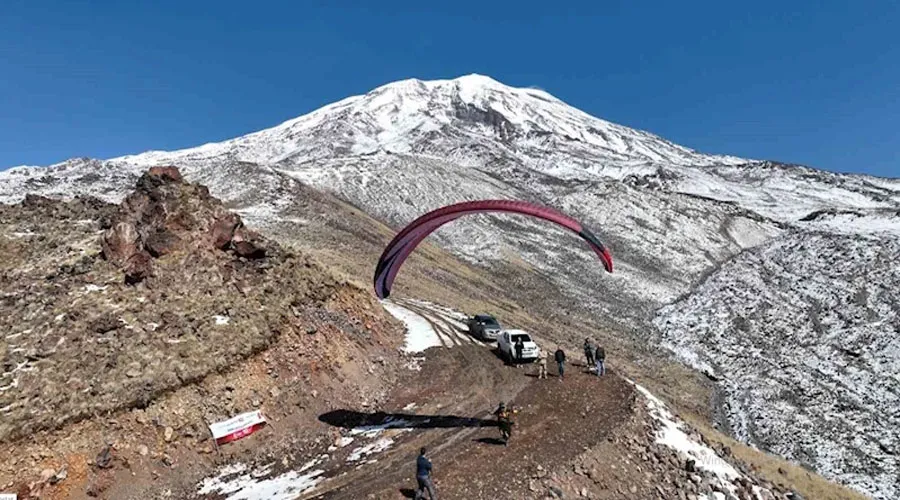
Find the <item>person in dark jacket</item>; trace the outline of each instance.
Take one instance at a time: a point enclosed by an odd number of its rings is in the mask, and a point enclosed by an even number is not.
[[[601,376],[605,374],[605,351],[603,347],[598,344],[595,351],[596,372],[597,376]]]
[[[584,342],[584,352],[588,369],[590,370],[590,367],[594,366],[594,347],[587,337]]]
[[[555,359],[557,363],[559,376],[561,379],[564,378],[564,366],[566,355],[559,345],[555,353]]]
[[[522,360],[522,355],[524,347],[524,344],[520,336],[516,341],[514,345],[516,360],[520,364]]]
[[[415,500],[423,499],[427,490],[429,500],[437,500],[437,498],[432,478],[432,471],[433,467],[431,462],[426,456],[426,448],[420,448],[420,454],[417,459],[417,471],[416,475],[417,483],[417,489],[415,493]]]
[[[514,424],[512,420],[512,414],[516,412],[506,407],[504,402],[500,402],[494,413],[498,420],[498,425],[504,445],[508,446],[509,441],[511,437],[511,431]]]

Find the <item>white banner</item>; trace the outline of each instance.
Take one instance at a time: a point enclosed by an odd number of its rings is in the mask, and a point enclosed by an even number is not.
[[[246,436],[254,432],[264,426],[267,422],[260,410],[241,414],[224,421],[210,424],[209,427],[217,444],[222,444],[236,440]]]

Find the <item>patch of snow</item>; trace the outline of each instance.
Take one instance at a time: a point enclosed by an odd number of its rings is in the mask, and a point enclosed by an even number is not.
[[[215,315],[213,317],[214,321],[215,319],[215,324],[218,325],[228,325],[230,321],[230,317],[227,316]]]
[[[411,357],[413,356],[405,358],[405,368],[411,371],[421,371],[422,367],[421,366],[422,362],[426,359],[422,357]]]
[[[299,470],[297,471],[301,473],[306,471],[317,465],[327,458],[328,456],[326,453],[314,459],[309,461],[302,466]]]
[[[394,442],[392,438],[382,438],[373,443],[354,449],[348,457],[346,462],[356,462],[367,456],[382,452],[386,450],[392,446]]]
[[[95,292],[100,292],[105,291],[108,287],[108,285],[100,286],[93,284],[88,284],[83,287],[83,290],[88,293]]]
[[[821,217],[809,222],[800,223],[813,229],[824,230],[845,234],[877,234],[900,235],[900,211],[892,213],[842,213]]]
[[[656,442],[672,449],[683,455],[685,459],[693,459],[697,468],[707,471],[716,477],[720,485],[736,496],[738,487],[735,483],[736,479],[743,477],[732,465],[723,459],[710,448],[701,442],[693,439],[685,430],[685,424],[672,414],[664,403],[645,388],[628,379],[645,398],[651,417],[662,425],[656,432]],[[724,494],[719,493],[722,499],[726,498]],[[719,498],[715,496],[711,498]]]
[[[424,351],[429,348],[434,347],[440,347],[442,344],[436,332],[427,321],[422,316],[411,311],[388,300],[384,300],[380,303],[390,314],[404,323],[407,329],[406,339],[403,351],[407,353],[415,353]]]
[[[268,474],[272,465],[246,473],[247,467],[241,463],[225,467],[217,476],[205,479],[198,487],[198,495],[215,494],[226,496],[226,500],[292,500],[301,494],[314,488],[322,479],[323,470],[315,470],[302,475],[300,471],[291,471],[272,478],[261,479]],[[236,477],[229,477],[241,474]]]
[[[635,385],[636,389],[647,399],[650,412],[652,417],[662,424],[662,428],[657,433],[657,442],[675,450],[696,461],[697,467],[711,472],[723,481],[729,483],[742,475],[727,462],[719,457],[713,450],[705,445],[694,440],[683,430],[683,424],[670,412],[665,404],[640,385]]]
[[[382,432],[389,429],[403,428],[411,424],[409,421],[392,417],[379,424],[377,424],[355,427],[349,431],[349,435],[354,436],[361,435],[366,438],[374,438]]]

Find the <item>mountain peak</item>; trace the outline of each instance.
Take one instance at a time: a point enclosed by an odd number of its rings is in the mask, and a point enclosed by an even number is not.
[[[488,87],[499,87],[511,89],[515,88],[502,83],[489,76],[475,73],[464,75],[454,79],[451,81],[463,86]]]
[[[146,166],[198,160],[211,161],[225,157],[263,165],[294,165],[325,158],[350,157],[385,152],[442,157],[451,156],[463,164],[477,166],[503,158],[518,157],[525,160],[525,165],[555,175],[567,176],[587,170],[670,164],[692,166],[746,163],[745,159],[703,154],[670,142],[653,134],[608,122],[578,109],[539,89],[511,87],[487,75],[471,73],[450,79],[426,80],[411,78],[382,85],[365,94],[349,97],[271,128],[230,140],[172,152],[155,151],[113,159]],[[553,162],[548,163],[545,152],[549,149],[555,150]]]

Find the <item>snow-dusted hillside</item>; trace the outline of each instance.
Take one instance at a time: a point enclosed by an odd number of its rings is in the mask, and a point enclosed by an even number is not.
[[[900,239],[893,237],[874,239],[853,236],[798,232],[734,258],[684,300],[661,309],[655,322],[663,333],[664,343],[688,363],[718,379],[725,392],[725,408],[733,433],[742,439],[805,464],[830,477],[855,486],[877,499],[894,499],[900,496],[900,297]]]
[[[758,340],[725,321],[715,334],[733,340],[708,341],[706,328],[723,320],[698,305],[715,301],[712,282],[759,271],[740,264],[755,255],[753,248],[786,249],[797,242],[847,238],[851,248],[876,251],[900,231],[900,180],[828,173],[804,167],[700,153],[650,134],[591,117],[541,90],[509,87],[487,77],[471,75],[452,80],[395,82],[333,104],[271,128],[231,140],[173,152],[154,151],[107,160],[74,159],[48,168],[21,167],[0,172],[0,202],[18,202],[27,192],[60,196],[90,194],[117,202],[147,166],[177,164],[189,180],[202,182],[252,224],[301,223],[292,212],[299,182],[332,192],[397,228],[426,211],[453,202],[483,198],[527,199],[562,209],[583,221],[612,249],[617,272],[607,275],[582,241],[548,223],[515,216],[469,216],[440,229],[432,239],[468,261],[497,270],[496,264],[514,261],[522,273],[538,274],[559,285],[557,290],[527,291],[558,309],[583,308],[602,323],[654,339],[653,319],[658,309],[677,300],[678,304],[657,316],[675,321],[661,333],[687,361],[719,364],[730,341],[746,348]],[[745,437],[792,457],[792,442],[816,442],[833,451],[855,449],[849,432],[817,433],[817,427],[787,422],[778,406],[742,404],[741,394],[762,393],[781,383],[785,400],[801,398],[805,385],[786,385],[751,365],[739,379],[725,369],[734,362],[716,367],[729,398],[731,424]],[[847,250],[810,246],[772,274],[784,273],[785,279],[759,279],[753,296],[771,299],[747,302],[745,315],[795,313],[794,287],[810,286],[827,276],[836,291],[853,286],[864,262],[831,269],[814,260]],[[820,353],[844,327],[824,321],[804,342],[800,352],[827,374],[842,369],[842,358]],[[870,492],[885,480],[855,476],[860,467],[851,459],[809,460],[809,464]],[[897,365],[884,362],[855,365],[864,378],[897,380]],[[865,330],[874,346],[887,342],[897,334],[875,308],[876,319]],[[860,422],[877,421],[879,405],[888,404],[890,393],[874,392],[877,403],[852,406]],[[768,424],[768,441],[747,430],[745,416]],[[771,352],[774,366],[799,362],[793,350]],[[833,409],[811,405],[808,414],[825,422]],[[795,334],[787,323],[771,323],[779,335]],[[672,344],[675,328],[685,343]],[[870,459],[865,448],[850,454]],[[401,270],[396,289],[402,291],[404,275]],[[521,287],[524,282],[511,277],[510,286]],[[823,400],[833,390],[822,385]]]

